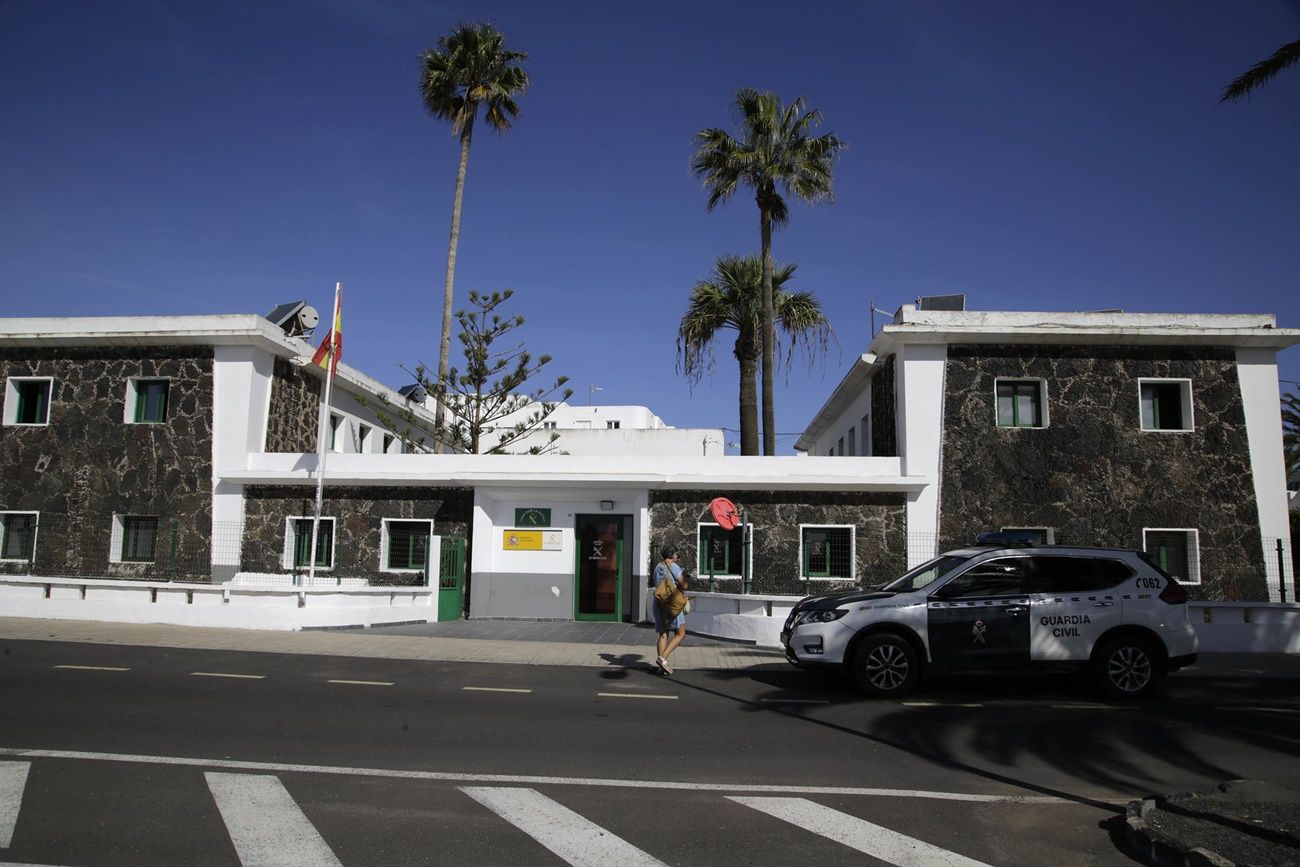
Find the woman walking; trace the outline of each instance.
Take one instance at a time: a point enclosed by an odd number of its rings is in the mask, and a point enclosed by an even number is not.
[[[654,615],[657,638],[657,666],[663,674],[670,675],[674,672],[667,659],[684,640],[686,633],[686,620],[685,613],[688,601],[684,591],[688,585],[688,578],[677,563],[678,551],[674,545],[664,545],[660,552],[661,562],[656,565],[653,574],[655,593]]]

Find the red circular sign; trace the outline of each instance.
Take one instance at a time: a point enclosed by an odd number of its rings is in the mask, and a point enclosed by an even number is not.
[[[719,497],[712,500],[709,507],[713,518],[722,529],[730,531],[738,526],[740,516],[733,503],[727,498]]]

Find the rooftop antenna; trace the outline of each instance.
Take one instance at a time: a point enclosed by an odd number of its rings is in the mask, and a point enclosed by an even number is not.
[[[603,391],[604,389],[597,385],[593,384],[588,386],[588,406],[592,406],[592,397],[593,393],[599,391]]]
[[[875,322],[875,314],[878,313],[888,317],[892,321],[895,315],[886,311],[878,309],[874,304],[874,300],[869,301],[869,306],[871,317],[871,335],[873,339],[876,333]]]

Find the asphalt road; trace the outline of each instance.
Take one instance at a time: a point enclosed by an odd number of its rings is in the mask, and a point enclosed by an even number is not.
[[[784,864],[807,860],[842,863],[1130,864],[1111,837],[1120,803],[1146,794],[1203,788],[1224,779],[1248,777],[1300,787],[1300,698],[1291,679],[1174,676],[1160,698],[1135,706],[1102,704],[1080,680],[1062,677],[935,683],[910,702],[865,701],[835,680],[786,669],[680,672],[671,680],[641,669],[487,665],[12,641],[0,648],[0,862],[49,864],[302,864],[557,863]]]

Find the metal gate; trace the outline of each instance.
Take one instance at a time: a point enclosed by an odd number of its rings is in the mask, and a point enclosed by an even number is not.
[[[466,539],[462,537],[453,537],[445,536],[441,538],[440,555],[438,606],[438,622],[461,619],[463,609],[466,557]]]

